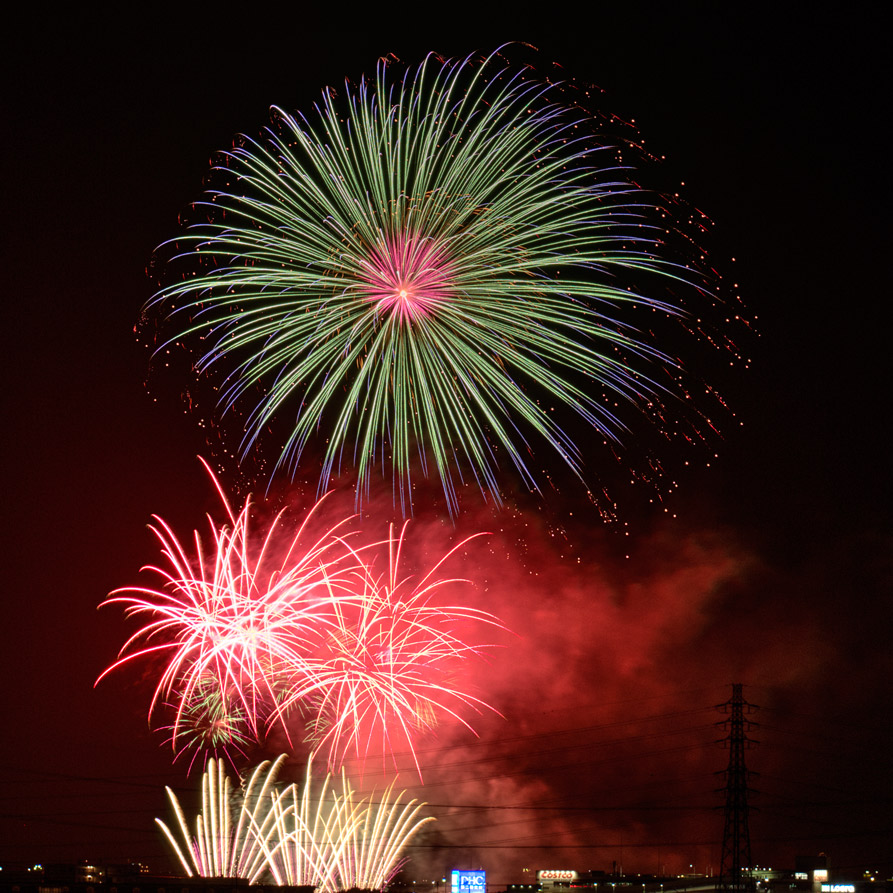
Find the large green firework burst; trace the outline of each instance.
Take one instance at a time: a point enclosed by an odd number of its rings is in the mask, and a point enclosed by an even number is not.
[[[169,271],[181,274],[155,294],[148,309],[166,314],[178,340],[193,345],[197,371],[216,375],[222,409],[240,408],[244,418],[243,454],[252,451],[267,428],[287,431],[277,465],[294,476],[311,442],[323,452],[321,488],[346,465],[357,470],[360,499],[375,471],[390,476],[405,512],[409,510],[412,475],[438,476],[452,512],[460,483],[472,481],[498,502],[502,471],[514,467],[527,487],[538,488],[531,456],[547,443],[581,479],[590,471],[572,428],[594,429],[600,439],[619,443],[625,430],[616,406],[645,406],[663,398],[676,364],[631,324],[637,307],[672,316],[680,311],[664,297],[664,285],[690,277],[660,254],[661,229],[648,225],[655,201],[633,185],[584,109],[566,101],[565,92],[494,55],[482,61],[428,59],[399,77],[385,64],[339,97],[327,91],[311,115],[299,117],[274,108],[272,125],[257,139],[243,137],[216,161],[208,190],[184,232],[165,249]],[[642,278],[659,285],[659,297],[647,296],[634,284]]]

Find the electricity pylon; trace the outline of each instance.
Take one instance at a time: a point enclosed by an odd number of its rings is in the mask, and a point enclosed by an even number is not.
[[[716,707],[720,711],[730,717],[716,724],[728,733],[725,738],[719,740],[729,751],[728,767],[724,772],[725,786],[722,790],[725,794],[724,814],[725,818],[720,871],[717,890],[738,892],[755,890],[752,874],[744,875],[744,869],[753,869],[749,830],[749,810],[748,795],[756,792],[748,786],[749,779],[756,774],[749,771],[745,764],[745,751],[759,743],[745,734],[759,724],[744,718],[758,708],[744,700],[741,684],[732,684],[732,698]]]

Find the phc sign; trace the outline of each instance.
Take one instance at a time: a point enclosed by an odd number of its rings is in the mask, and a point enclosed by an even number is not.
[[[486,872],[482,870],[469,871],[465,870],[453,870],[451,873],[451,893],[486,893]]]
[[[578,879],[578,873],[573,870],[537,870],[537,881],[541,883],[544,881],[573,881]]]

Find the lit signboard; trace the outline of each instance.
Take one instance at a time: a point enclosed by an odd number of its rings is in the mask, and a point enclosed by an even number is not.
[[[544,882],[569,881],[573,881],[578,879],[578,873],[574,870],[537,870],[537,881],[540,883]]]
[[[855,885],[851,884],[830,884],[826,883],[821,885],[821,889],[822,893],[855,893]]]
[[[486,872],[482,870],[468,871],[470,870],[453,870],[451,873],[451,893],[486,893]]]
[[[794,877],[795,880],[808,880],[809,878],[808,872],[795,872]]]
[[[813,882],[828,882],[828,873],[827,869],[815,869],[813,873]]]

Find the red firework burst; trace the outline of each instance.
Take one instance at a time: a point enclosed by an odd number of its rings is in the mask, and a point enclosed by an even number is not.
[[[280,726],[290,742],[296,713],[305,719],[309,741],[328,750],[330,765],[337,768],[352,751],[363,761],[377,740],[386,752],[398,741],[414,754],[413,737],[446,717],[468,725],[459,708],[479,709],[488,705],[460,687],[456,671],[464,658],[481,653],[482,647],[465,643],[460,631],[470,624],[501,625],[494,616],[470,607],[436,605],[436,596],[448,583],[465,582],[440,577],[441,567],[467,540],[450,549],[417,583],[401,575],[400,563],[407,527],[379,542],[363,543],[349,530],[350,516],[311,535],[309,523],[319,515],[321,502],[312,508],[295,534],[285,537],[281,512],[262,535],[252,527],[250,498],[237,516],[208,468],[226,511],[227,522],[219,526],[209,515],[210,547],[206,549],[196,531],[192,550],[181,544],[167,523],[156,516],[151,529],[159,541],[167,565],[143,568],[162,578],[161,588],[129,587],[114,591],[105,602],[126,605],[126,614],[147,620],[125,643],[116,661],[99,678],[135,659],[164,658],[149,708],[149,717],[168,708],[174,717],[166,727],[175,752],[232,757]],[[386,549],[387,573],[376,572],[378,555]]]

